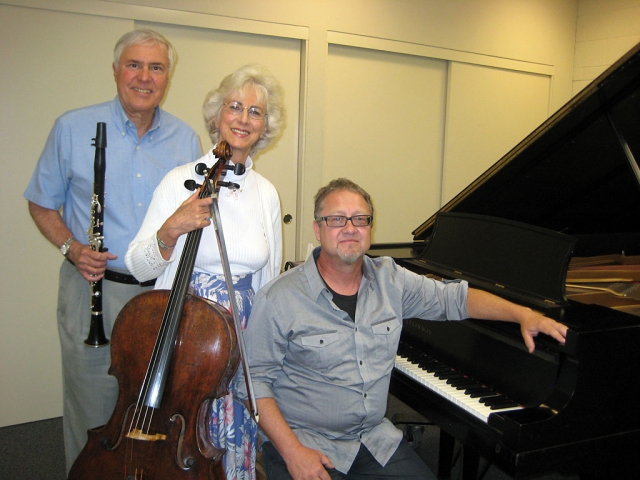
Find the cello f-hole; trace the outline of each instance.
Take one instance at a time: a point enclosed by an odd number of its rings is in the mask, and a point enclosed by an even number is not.
[[[180,421],[180,431],[178,441],[177,443],[176,456],[175,460],[179,467],[185,470],[189,470],[193,468],[196,462],[193,457],[188,457],[183,460],[182,455],[182,446],[184,437],[185,429],[185,420],[183,416],[179,414],[175,414],[171,416],[170,420],[174,422],[178,420]]]

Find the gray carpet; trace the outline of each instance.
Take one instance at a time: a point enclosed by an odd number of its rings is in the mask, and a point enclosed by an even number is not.
[[[5,480],[65,480],[65,465],[61,417],[47,420],[0,428],[0,479]],[[438,430],[436,426],[426,426],[423,434],[415,436],[419,443],[418,452],[433,472],[437,472]],[[425,419],[418,416],[414,411],[390,395],[387,416],[390,418],[409,415],[413,418]],[[514,478],[481,460],[480,471],[483,480],[510,480]],[[547,475],[534,480],[574,480],[578,477],[555,475]],[[459,461],[453,466],[451,480],[458,480],[461,475]]]
[[[20,479],[37,480],[64,480],[66,476],[61,417],[47,420],[0,428],[0,478],[4,480],[16,480]]]

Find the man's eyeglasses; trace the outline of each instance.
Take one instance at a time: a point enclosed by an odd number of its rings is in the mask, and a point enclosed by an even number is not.
[[[373,217],[372,215],[358,215],[350,217],[343,216],[339,215],[334,215],[330,216],[327,216],[315,218],[318,223],[325,221],[328,227],[343,227],[346,225],[347,221],[351,221],[352,225],[356,227],[362,227],[371,225]]]
[[[238,102],[228,102],[223,104],[224,107],[225,105],[234,116],[240,116],[246,108],[248,113],[249,117],[256,120],[260,120],[264,119],[268,115],[259,107],[254,106],[250,107],[244,107],[242,103]]]

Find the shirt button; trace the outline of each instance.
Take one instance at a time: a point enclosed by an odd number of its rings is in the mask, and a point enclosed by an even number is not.
[[[319,343],[322,344],[324,343],[324,340],[320,340]]]
[[[365,392],[364,397],[365,398],[367,398],[367,394]]]
[[[142,207],[142,203],[138,203],[138,206],[141,207]]]
[[[136,150],[140,150],[140,146],[136,146]]]
[[[361,366],[363,363],[362,361],[359,362]]]
[[[139,173],[137,174],[137,178],[141,178],[142,175]]]

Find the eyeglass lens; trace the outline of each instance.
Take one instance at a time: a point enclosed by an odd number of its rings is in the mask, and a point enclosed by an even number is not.
[[[230,102],[225,104],[232,113],[236,116],[241,115],[246,108],[250,117],[254,119],[263,119],[266,115],[260,107],[254,107],[256,106],[248,107],[244,107],[242,103],[238,102]]]

